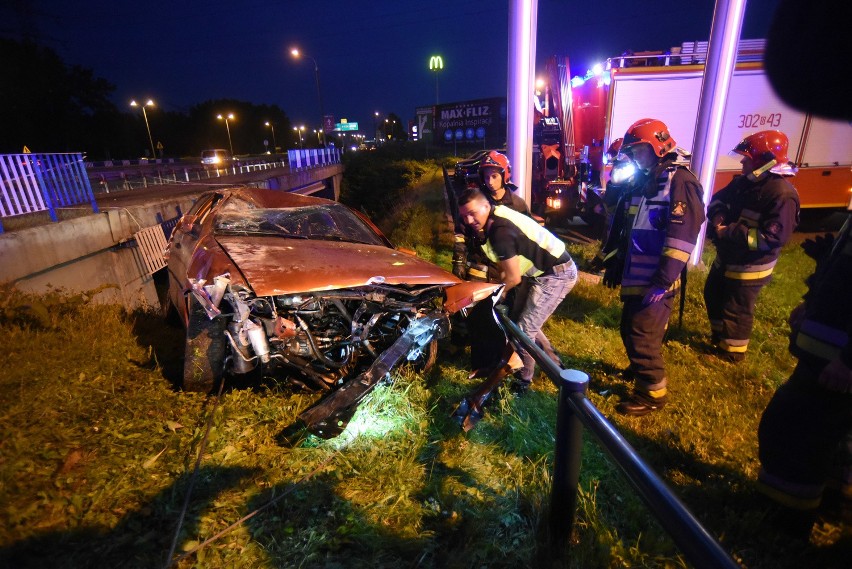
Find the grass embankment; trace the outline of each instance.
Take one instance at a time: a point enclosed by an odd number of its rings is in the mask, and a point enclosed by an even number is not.
[[[463,435],[447,416],[474,383],[467,379],[466,356],[442,350],[438,365],[426,376],[400,370],[393,385],[379,387],[340,438],[328,441],[311,439],[294,448],[279,444],[279,434],[315,396],[270,384],[228,390],[219,401],[174,390],[171,379],[180,375],[183,331],[165,325],[156,315],[52,295],[37,298],[6,293],[0,305],[0,335],[3,339],[0,391],[0,567],[164,567],[209,416],[213,424],[179,537],[177,553],[189,550],[271,500],[276,502],[216,541],[174,563],[178,567],[534,567],[549,566],[546,546],[539,537],[546,523],[555,422],[555,389],[540,378],[529,396],[517,400],[502,389],[475,430]],[[673,327],[665,349],[671,380],[672,402],[663,412],[640,419],[621,418],[613,412],[615,401],[631,387],[617,373],[628,364],[618,334],[619,303],[615,291],[580,282],[548,324],[547,332],[567,364],[591,375],[590,396],[713,534],[748,568],[842,567],[848,558],[835,544],[837,527],[818,526],[811,544],[792,542],[775,533],[768,523],[774,511],[755,493],[758,418],[774,390],[788,375],[794,364],[786,349],[786,317],[804,290],[803,281],[814,265],[794,246],[782,255],[774,282],[763,292],[748,360],[734,367],[702,352],[708,329],[700,293],[705,275],[692,272],[683,327]],[[687,564],[599,447],[589,437],[584,441],[579,523],[569,567],[681,567]],[[416,247],[421,255],[449,267],[448,244],[440,198],[441,177],[425,167],[404,193],[421,205],[392,211],[390,233],[397,242]],[[592,253],[574,248],[577,258]]]

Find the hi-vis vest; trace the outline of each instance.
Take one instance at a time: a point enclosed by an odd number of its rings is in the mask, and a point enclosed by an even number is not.
[[[498,205],[493,208],[492,215],[496,217],[505,219],[512,223],[528,241],[530,246],[542,249],[553,258],[548,259],[547,266],[541,267],[536,266],[533,259],[525,255],[524,246],[519,247],[518,254],[521,275],[532,277],[540,276],[548,270],[562,257],[566,250],[565,243],[553,234],[542,227],[532,218],[502,205]],[[488,238],[482,246],[482,250],[492,262],[499,264],[500,260],[491,242]]]
[[[666,256],[681,262],[687,263],[696,243],[680,239],[669,234],[669,218],[672,213],[671,192],[671,183],[677,168],[671,167],[665,171],[664,176],[657,179],[658,191],[655,195],[649,198],[642,194],[632,196],[627,216],[632,222],[621,286],[621,296],[644,296],[648,291],[652,277],[656,274],[662,257]],[[679,275],[667,289],[673,291],[680,288],[681,283]]]

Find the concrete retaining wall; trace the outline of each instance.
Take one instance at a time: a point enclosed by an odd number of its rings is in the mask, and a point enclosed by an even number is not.
[[[101,213],[36,226],[0,234],[0,283],[11,283],[20,290],[39,293],[58,288],[71,293],[94,291],[93,300],[106,303],[120,303],[130,309],[142,306],[156,307],[159,302],[153,277],[148,275],[133,236],[141,229],[155,225],[189,210],[199,194],[211,188],[207,187],[170,192],[168,186],[159,186],[158,197],[146,203],[121,205],[116,202],[99,203]],[[291,190],[310,186],[324,180],[326,189],[322,197],[338,199],[343,166],[333,165],[304,171],[281,173],[264,179],[234,180],[233,184]],[[170,198],[169,193],[180,194]]]

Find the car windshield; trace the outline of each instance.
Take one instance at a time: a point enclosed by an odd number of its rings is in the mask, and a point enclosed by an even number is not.
[[[385,246],[387,245],[376,232],[345,206],[338,204],[325,204],[285,208],[256,208],[253,204],[240,200],[228,202],[217,216],[214,223],[214,232],[218,234],[279,236],[287,238],[343,241]]]

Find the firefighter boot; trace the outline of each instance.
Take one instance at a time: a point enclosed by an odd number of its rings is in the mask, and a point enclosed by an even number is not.
[[[629,416],[644,416],[654,411],[658,411],[665,406],[667,399],[665,395],[661,397],[653,397],[646,393],[635,391],[630,397],[624,399],[617,404],[616,411],[621,414]]]

